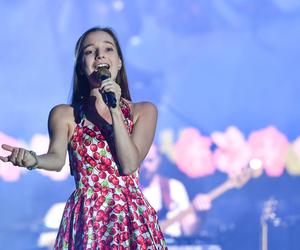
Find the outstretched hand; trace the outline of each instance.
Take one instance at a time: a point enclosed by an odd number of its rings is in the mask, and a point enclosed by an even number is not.
[[[0,159],[4,162],[11,162],[13,165],[23,167],[28,167],[34,165],[36,162],[36,160],[34,156],[27,150],[23,148],[14,147],[6,144],[2,144],[2,148],[7,151],[11,152],[11,154],[5,157],[4,156],[0,156]]]

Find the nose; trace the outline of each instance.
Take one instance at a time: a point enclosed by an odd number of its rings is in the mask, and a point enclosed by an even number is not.
[[[104,56],[103,54],[100,54],[100,50],[97,50],[96,53],[96,59],[98,59],[98,60],[105,57]]]

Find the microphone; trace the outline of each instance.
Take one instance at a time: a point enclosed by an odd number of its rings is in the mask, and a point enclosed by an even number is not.
[[[111,77],[111,73],[109,71],[107,66],[100,66],[97,72],[97,79],[101,81],[101,82]],[[116,106],[117,100],[116,102],[115,94],[112,92],[105,92],[103,93],[104,101],[109,107],[115,108]],[[98,91],[102,94],[100,91],[100,90]]]

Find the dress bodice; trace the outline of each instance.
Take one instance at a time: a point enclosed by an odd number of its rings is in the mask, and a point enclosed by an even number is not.
[[[69,146],[69,152],[71,172],[74,175],[77,188],[96,188],[96,190],[102,187],[114,188],[119,187],[127,187],[129,186],[137,188],[138,186],[138,170],[137,172],[127,176],[122,176],[121,167],[118,161],[115,151],[113,127],[112,125],[104,121],[101,127],[92,123],[85,125],[86,117],[82,108],[80,106],[80,118],[75,128],[74,134],[72,135]],[[131,134],[133,129],[133,124],[132,115],[129,104],[123,100],[120,103],[121,109],[124,119],[124,124],[126,127],[129,134]]]

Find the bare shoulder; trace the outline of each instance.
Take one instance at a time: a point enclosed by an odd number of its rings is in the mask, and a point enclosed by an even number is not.
[[[140,102],[136,103],[132,103],[132,108],[133,106],[134,111],[139,112],[143,112],[141,113],[148,112],[156,112],[157,114],[157,109],[156,105],[150,102]]]
[[[156,119],[158,112],[156,105],[150,102],[139,102],[137,103],[132,103],[132,108],[134,119],[135,120],[142,116],[146,116],[148,117],[155,118]]]
[[[70,105],[64,104],[60,104],[55,106],[51,109],[49,116],[49,119],[52,120],[56,120],[58,119],[65,122],[69,122],[67,123],[74,121],[74,108]]]

